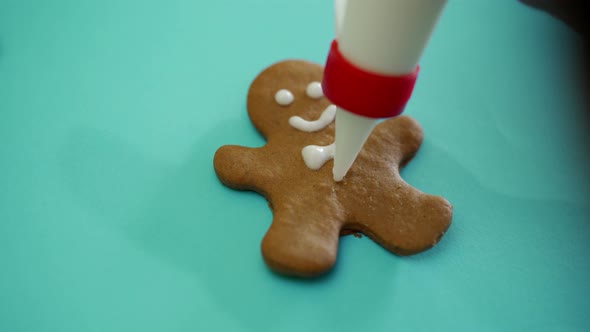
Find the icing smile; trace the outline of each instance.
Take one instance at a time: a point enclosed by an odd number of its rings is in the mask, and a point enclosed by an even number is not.
[[[334,105],[330,105],[323,111],[321,115],[317,120],[311,121],[306,120],[298,116],[292,116],[289,120],[289,124],[293,127],[301,131],[308,132],[315,132],[323,129],[333,122],[335,117],[337,107]]]

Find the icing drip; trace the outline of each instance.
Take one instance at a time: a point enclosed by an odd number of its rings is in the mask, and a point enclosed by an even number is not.
[[[278,91],[277,91],[275,95],[275,100],[279,105],[283,106],[287,106],[291,104],[294,100],[294,96],[293,96],[292,92],[286,89],[282,89]]]
[[[318,131],[323,129],[333,122],[336,114],[337,107],[334,105],[330,105],[323,111],[319,119],[312,121],[308,121],[298,116],[292,116],[289,120],[289,124],[293,127],[301,131],[308,132],[313,132]]]
[[[318,170],[329,160],[334,159],[335,144],[333,143],[327,146],[308,145],[302,149],[302,155],[305,163],[307,167],[313,170]]]
[[[318,99],[324,97],[322,87],[320,82],[315,81],[313,82],[312,82],[307,86],[306,91],[307,96],[308,96],[313,99]]]

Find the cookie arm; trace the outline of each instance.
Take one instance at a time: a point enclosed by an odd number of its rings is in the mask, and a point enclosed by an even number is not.
[[[265,175],[259,169],[260,165],[259,152],[259,148],[249,148],[240,146],[226,145],[217,150],[214,157],[214,167],[217,175],[221,182],[229,187],[240,190],[255,190],[257,182]]]
[[[393,156],[395,160],[389,160],[388,163],[398,163],[400,170],[408,162],[412,159],[419,149],[423,140],[423,130],[419,123],[411,117],[402,115],[385,121],[377,125],[369,140],[373,141],[366,145],[371,146],[386,153],[382,152],[381,157],[389,156]]]

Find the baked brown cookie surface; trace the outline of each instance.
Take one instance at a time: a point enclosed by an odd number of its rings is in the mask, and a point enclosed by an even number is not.
[[[265,196],[273,211],[273,222],[262,242],[262,254],[269,268],[283,274],[307,277],[320,275],[330,270],[337,258],[339,236],[348,230],[361,232],[393,253],[400,255],[411,255],[433,247],[441,238],[452,222],[452,205],[443,198],[423,193],[409,185],[401,178],[399,171],[416,153],[421,145],[423,134],[420,125],[410,117],[401,116],[381,122],[373,131],[345,178],[340,182],[334,182],[332,175],[333,161],[328,160],[316,170],[310,168],[302,156],[302,148],[316,150],[316,156],[329,156],[326,152],[334,140],[334,123],[331,119],[330,102],[309,83],[322,81],[323,67],[309,62],[289,60],[275,64],[261,72],[250,87],[247,106],[249,117],[256,128],[267,140],[267,144],[259,149],[232,145],[219,148],[214,156],[214,167],[221,182],[234,189],[255,191]]]

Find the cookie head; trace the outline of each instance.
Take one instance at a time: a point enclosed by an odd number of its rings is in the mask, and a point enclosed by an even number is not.
[[[248,114],[253,124],[262,135],[267,138],[275,134],[282,135],[287,131],[294,130],[289,124],[289,119],[293,116],[299,116],[306,119],[317,119],[330,104],[329,100],[323,96],[320,83],[323,77],[323,67],[319,65],[297,60],[289,60],[274,64],[261,72],[251,85],[248,95]]]

